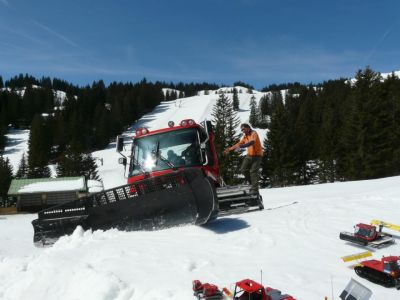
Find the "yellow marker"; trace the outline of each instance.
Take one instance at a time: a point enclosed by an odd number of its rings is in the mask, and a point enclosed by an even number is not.
[[[382,225],[383,227],[391,229],[396,231],[400,231],[400,225],[397,225],[390,223],[379,220],[373,220],[372,219],[371,224],[378,226]]]
[[[363,252],[346,256],[340,258],[344,261],[342,262],[348,262],[354,260],[368,257],[372,256],[372,252],[368,251],[364,252]]]

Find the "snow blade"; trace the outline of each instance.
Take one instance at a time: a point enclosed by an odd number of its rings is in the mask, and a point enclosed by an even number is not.
[[[366,251],[364,252],[358,253],[342,257],[343,262],[347,262],[355,260],[357,260],[368,257],[372,256],[372,252],[370,251]]]
[[[353,243],[358,244],[362,246],[367,246],[368,244],[368,242],[367,241],[357,237],[352,233],[348,232],[341,232],[339,236],[340,239],[343,240],[348,241]]]
[[[132,184],[117,187],[41,211],[38,215],[38,219],[31,221],[34,228],[34,243],[39,246],[51,243],[60,236],[72,233],[78,225],[87,230],[118,228],[122,230],[155,230],[185,224],[191,224],[202,225],[218,215],[218,203],[215,188],[200,169],[192,169],[178,170],[168,174],[139,181]]]

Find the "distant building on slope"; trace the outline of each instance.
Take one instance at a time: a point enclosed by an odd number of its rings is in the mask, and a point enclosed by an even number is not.
[[[24,211],[35,212],[56,205],[75,200],[88,194],[89,190],[87,183],[84,176],[78,177],[41,178],[31,179],[16,179],[12,180],[8,193],[8,197],[13,197],[16,201],[16,206],[18,211]]]

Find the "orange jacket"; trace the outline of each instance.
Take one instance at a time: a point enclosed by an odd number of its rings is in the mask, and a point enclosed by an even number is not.
[[[247,155],[250,156],[263,156],[263,149],[258,135],[256,131],[255,130],[251,130],[248,135],[245,134],[237,144],[239,147],[243,148],[247,148]],[[251,145],[247,146],[248,142],[252,144]],[[251,142],[255,141],[252,143]]]

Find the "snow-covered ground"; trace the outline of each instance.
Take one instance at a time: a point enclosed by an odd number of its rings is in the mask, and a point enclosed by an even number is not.
[[[4,150],[4,157],[8,158],[13,168],[14,173],[16,173],[19,164],[24,152],[26,158],[28,154],[28,148],[29,130],[17,130],[11,129],[6,136],[7,138],[7,142],[6,146]]]
[[[71,236],[63,237],[50,248],[35,248],[32,241],[33,231],[30,222],[36,218],[36,214],[27,214],[0,216],[0,299],[77,299],[186,300],[195,299],[191,290],[191,282],[195,279],[231,288],[235,282],[248,277],[260,282],[260,270],[263,275],[263,283],[305,300],[322,300],[325,296],[336,299],[352,276],[372,290],[374,300],[400,299],[400,291],[379,286],[358,277],[348,265],[340,260],[342,256],[361,252],[366,250],[338,239],[340,231],[351,231],[355,223],[381,219],[388,222],[399,223],[400,193],[399,176],[386,179],[261,190],[266,210],[222,217],[205,226],[185,226],[150,232],[121,232],[116,230],[88,232],[77,231]],[[143,117],[135,127],[146,126],[151,130],[165,127],[170,120],[177,122],[190,117],[199,122],[205,118],[211,119],[211,111],[218,94],[203,95],[162,103],[151,113]],[[124,183],[123,167],[117,164],[118,156],[112,143],[108,149],[95,152],[93,156],[104,159],[99,168],[106,189]],[[239,117],[243,123],[248,120],[251,94],[241,93]],[[27,133],[19,132],[13,142],[21,148],[6,148],[6,155],[18,164],[17,153],[22,153],[23,146],[17,137]],[[397,244],[374,251],[374,257],[379,259],[383,255],[400,255],[400,248]],[[262,93],[255,93],[256,100],[261,99]],[[396,239],[399,243],[400,234],[394,233]],[[259,130],[262,139],[266,132]],[[128,143],[125,152],[129,153]]]
[[[399,221],[400,196],[399,177],[376,180],[327,184],[286,188],[266,189],[261,191],[266,207],[264,211],[223,217],[205,226],[186,226],[151,232],[121,232],[116,230],[88,232],[77,231],[71,236],[63,237],[50,248],[35,248],[32,242],[33,231],[30,223],[37,215],[31,214],[0,217],[0,299],[105,299],[189,300],[194,298],[191,291],[191,280],[198,279],[230,288],[234,282],[246,278],[260,281],[260,270],[263,270],[263,283],[279,289],[305,300],[322,299],[326,296],[337,299],[350,278],[354,278],[373,291],[372,299],[399,299],[399,291],[378,286],[356,276],[353,270],[339,257],[361,252],[366,250],[338,239],[339,231],[350,230],[356,222],[368,222],[376,218],[391,222]],[[374,257],[379,258],[383,255],[400,255],[399,243],[374,251]]]

